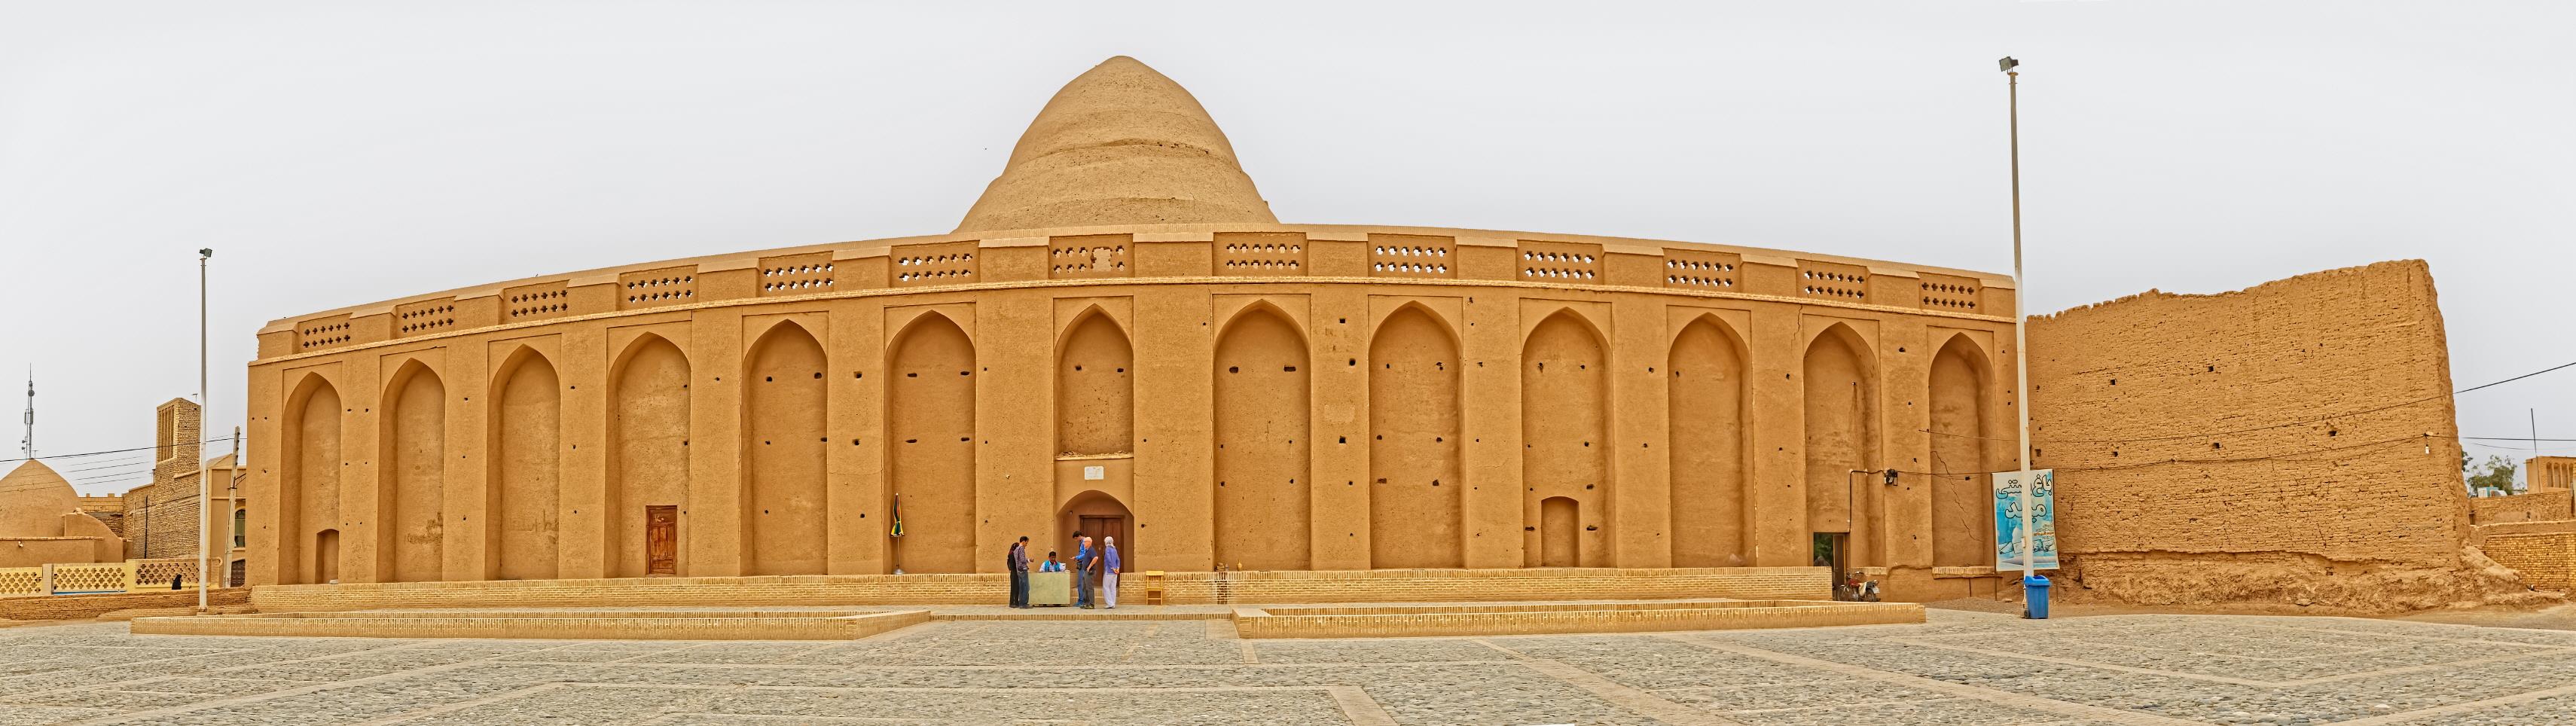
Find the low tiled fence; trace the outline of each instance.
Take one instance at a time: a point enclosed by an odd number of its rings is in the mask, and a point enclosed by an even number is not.
[[[0,569],[0,597],[139,592],[160,589],[169,589],[172,578],[179,578],[183,587],[193,587],[197,581],[197,560],[190,558],[159,558],[107,563],[79,563],[49,564],[38,567]]]

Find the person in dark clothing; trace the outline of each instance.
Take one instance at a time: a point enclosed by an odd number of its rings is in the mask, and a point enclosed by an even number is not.
[[[1027,553],[1028,537],[1022,536],[1010,549],[1006,558],[1006,563],[1010,578],[1009,607],[1023,609],[1030,607],[1029,559]]]

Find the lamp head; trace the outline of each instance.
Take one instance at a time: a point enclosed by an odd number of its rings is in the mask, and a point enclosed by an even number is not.
[[[2013,72],[2019,64],[2018,60],[2008,56],[1999,60],[1999,69],[2005,72]]]
[[[212,248],[201,248],[199,251],[201,258],[205,258],[210,259],[213,253]]]

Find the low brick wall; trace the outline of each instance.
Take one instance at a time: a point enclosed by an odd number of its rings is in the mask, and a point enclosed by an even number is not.
[[[2520,495],[2493,497],[2479,497],[2470,499],[2472,524],[2480,524],[2565,520],[2576,518],[2576,510],[2571,510],[2571,499],[2569,490],[2543,490]]]
[[[212,617],[146,617],[133,620],[132,630],[135,634],[329,637],[546,639],[725,640],[851,640],[928,622],[927,610],[887,612],[567,613],[478,612],[285,614]]]
[[[94,618],[113,611],[148,608],[194,608],[199,593],[193,589],[175,591],[165,590],[131,593],[37,596],[0,598],[0,619],[17,620],[57,620]],[[246,588],[219,588],[208,592],[211,606],[235,606],[249,602],[250,589]]]
[[[1774,567],[1770,568],[1685,568],[1639,569],[1589,568],[1325,571],[1169,572],[1164,581],[1168,602],[1188,604],[1383,602],[1457,602],[1535,600],[1602,600],[1703,598],[1831,600],[1832,586],[1829,567]]]
[[[1695,602],[1542,604],[1492,607],[1458,606],[1237,609],[1236,626],[1241,638],[1448,637],[1578,633],[1685,631],[1923,623],[1925,608],[1914,603],[1850,603],[1822,601]]]
[[[2492,560],[2519,572],[2524,582],[2536,588],[2561,592],[2576,592],[2576,532],[2559,531],[2527,534],[2489,534],[2481,545],[2481,550]]]
[[[1004,604],[1008,582],[1004,574],[941,574],[601,579],[257,586],[249,601],[262,612],[326,611],[400,608],[488,608],[543,607]],[[1168,604],[1206,604],[1728,598],[1749,599],[1831,599],[1830,573],[1824,567],[1759,568],[1402,570],[1290,572],[1169,572],[1163,580]],[[1141,573],[1129,573],[1122,581],[1122,596],[1142,604],[1147,584]]]

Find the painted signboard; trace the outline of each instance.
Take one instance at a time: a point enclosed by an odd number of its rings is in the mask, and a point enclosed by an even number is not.
[[[1997,532],[1996,567],[1998,573],[2023,570],[2025,542],[2036,554],[2031,560],[2031,569],[2048,570],[2058,568],[2058,552],[2054,525],[2053,470],[2036,470],[2028,472],[2001,472],[1992,475],[1993,507]],[[2031,507],[2027,521],[2028,537],[2024,536],[2024,508],[2027,504]],[[2033,481],[2026,492],[2022,476],[2028,474]]]

